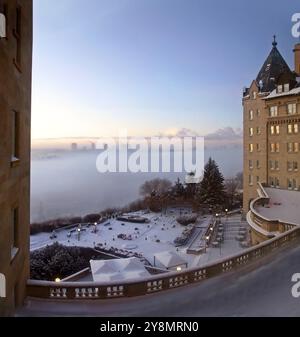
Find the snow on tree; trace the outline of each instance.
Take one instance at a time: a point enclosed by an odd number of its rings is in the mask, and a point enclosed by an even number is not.
[[[224,177],[220,171],[218,166],[215,161],[210,157],[208,163],[205,165],[203,179],[200,184],[200,186],[197,198],[200,203],[214,206],[218,206],[223,205],[226,199],[226,195],[224,183]]]

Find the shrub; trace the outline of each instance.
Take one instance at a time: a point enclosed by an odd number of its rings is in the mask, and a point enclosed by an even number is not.
[[[79,247],[68,247],[55,243],[53,245],[31,252],[30,257],[30,273],[31,279],[44,280],[48,280],[52,281],[58,277],[62,279],[71,275],[85,268],[89,267],[89,261],[93,258],[100,258],[105,259],[106,257],[96,252],[91,248]]]
[[[176,219],[178,223],[184,226],[188,226],[187,225],[195,223],[197,219],[197,215],[196,214],[193,214],[189,215],[184,215],[180,216]]]

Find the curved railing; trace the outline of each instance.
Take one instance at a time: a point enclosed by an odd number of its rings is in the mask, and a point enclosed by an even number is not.
[[[293,223],[288,223],[279,219],[269,219],[258,213],[256,206],[264,205],[269,203],[270,199],[262,184],[258,182],[258,191],[259,197],[253,200],[250,204],[250,210],[247,215],[247,219],[250,226],[255,230],[259,232],[264,236],[270,238],[274,237],[276,233],[283,233],[293,228],[298,225]]]
[[[181,272],[174,272],[150,276],[149,278],[124,281],[120,282],[112,283],[82,282],[63,282],[57,283],[53,282],[29,280],[27,287],[27,295],[30,297],[59,300],[86,300],[105,299],[121,297],[129,297],[145,295],[157,292],[203,281],[204,280],[227,272],[250,263],[295,240],[300,237],[300,227],[294,227],[288,231],[249,249],[245,250],[241,253],[206,265],[206,266],[191,268]]]

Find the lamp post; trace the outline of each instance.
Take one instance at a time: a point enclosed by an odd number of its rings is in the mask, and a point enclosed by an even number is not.
[[[207,251],[208,244],[209,238],[209,236],[206,236],[205,239],[205,254]]]
[[[80,237],[81,229],[79,226],[77,229],[78,237],[78,241],[80,241]]]

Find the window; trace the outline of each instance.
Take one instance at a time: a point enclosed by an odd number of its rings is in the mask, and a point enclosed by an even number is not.
[[[278,125],[277,124],[275,130],[276,128],[276,133],[277,135],[280,134],[280,126]]]
[[[256,179],[257,183],[258,183],[260,179],[259,180],[259,176],[257,176]]]
[[[13,258],[15,255],[17,251],[18,243],[18,230],[19,212],[18,208],[14,208],[12,209],[11,218],[11,257]]]
[[[298,188],[297,179],[293,179],[293,188],[294,190],[298,190]]]
[[[289,82],[288,84],[284,84],[284,92],[288,92],[290,89],[290,87]]]
[[[272,177],[269,178],[270,186],[273,187],[274,187],[274,178]]]
[[[297,113],[297,104],[295,103],[290,103],[292,104],[288,104],[287,110],[289,115],[292,115]]]
[[[294,143],[294,152],[299,152],[299,143]]]
[[[258,136],[259,135],[261,134],[261,128],[259,127],[257,127],[256,131]]]
[[[291,153],[292,151],[293,153],[293,143],[287,143],[287,152]]]
[[[288,134],[291,134],[293,131],[293,126],[294,125],[290,124],[288,126]]]
[[[287,169],[288,171],[292,171],[293,169],[293,163],[289,161],[287,163]]]
[[[255,100],[257,97],[257,92],[255,90],[253,93],[253,99]]]
[[[297,134],[299,130],[298,124],[294,124],[294,133]]]
[[[256,162],[256,168],[259,169],[260,169],[260,161],[258,159]]]
[[[254,133],[253,130],[253,128],[249,128],[249,136],[252,137]]]
[[[270,170],[274,170],[274,162],[273,161],[269,161],[269,164]]]
[[[276,177],[275,180],[275,185],[278,189],[280,185],[279,178]]]
[[[290,191],[293,187],[293,183],[292,179],[287,179],[287,186]]]
[[[280,152],[280,145],[281,144],[277,143],[275,145],[276,152]]]
[[[251,152],[252,153],[254,149],[254,148],[253,144],[249,144],[249,152]]]
[[[277,93],[282,93],[283,91],[283,86],[282,85],[278,85],[277,89]]]
[[[298,171],[298,162],[294,161],[293,163],[293,167],[294,171]]]
[[[253,160],[249,160],[249,169],[253,169]]]
[[[275,161],[275,170],[279,170],[279,162],[277,161]]]
[[[272,153],[274,153],[276,148],[275,145],[275,143],[271,143],[270,145],[270,149]]]
[[[275,126],[272,125],[270,128],[270,132],[272,136],[273,135],[275,134]]]
[[[16,9],[16,19],[14,32],[14,36],[16,39],[17,44],[16,49],[16,56],[14,60],[14,62],[17,68],[20,70],[21,66],[21,24],[21,17],[22,15],[21,8],[19,5]]]
[[[258,118],[260,115],[260,110],[258,108],[256,113],[257,115]]]
[[[270,108],[270,117],[274,117],[278,116],[278,107],[277,106],[273,106],[271,107]]]
[[[260,144],[258,143],[257,142],[256,147],[257,152],[260,152],[261,150]]]
[[[253,120],[254,116],[253,114],[253,110],[250,110],[249,113],[249,119],[252,120]]]
[[[249,185],[253,185],[253,176],[251,175],[249,175]]]
[[[18,160],[19,156],[19,113],[14,110],[12,112],[12,119],[11,140],[12,138],[11,160],[14,161]]]

